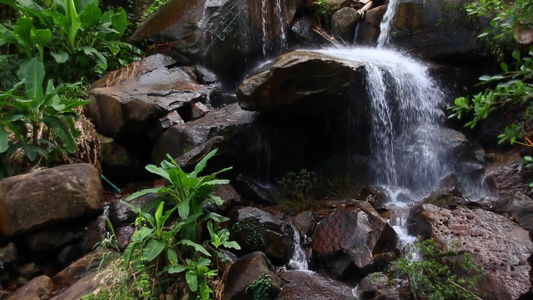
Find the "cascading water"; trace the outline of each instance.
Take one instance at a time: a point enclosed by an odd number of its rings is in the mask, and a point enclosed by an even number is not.
[[[276,0],[276,8],[275,12],[276,16],[276,19],[279,20],[282,25],[283,26],[279,26],[280,42],[280,52],[284,52],[283,51],[287,42],[285,25],[284,27],[283,24],[285,21],[282,10],[282,0]]]
[[[398,5],[400,0],[389,0],[386,11],[380,24],[380,34],[377,41],[377,47],[382,48],[389,42],[390,38],[390,29],[397,10]]]
[[[292,227],[294,232],[294,237],[293,235],[294,243],[294,251],[293,255],[288,264],[292,269],[302,271],[307,271],[308,269],[308,265],[307,258],[301,244],[300,239],[300,235],[299,231],[295,226],[291,224]]]
[[[268,13],[266,0],[261,0],[261,15],[262,21],[261,25],[262,31],[262,48],[263,58],[266,58],[267,52],[267,31],[266,26],[267,24],[266,17]]]
[[[364,48],[353,48],[351,49],[339,49],[317,50],[322,53],[343,59],[361,62],[365,63],[367,91],[370,99],[371,149],[375,184],[391,187],[397,187],[406,188],[415,193],[424,192],[434,187],[438,181],[446,172],[446,165],[439,156],[438,149],[434,149],[427,141],[431,141],[432,129],[441,123],[444,117],[442,109],[445,94],[427,73],[427,67],[402,54],[392,50]]]

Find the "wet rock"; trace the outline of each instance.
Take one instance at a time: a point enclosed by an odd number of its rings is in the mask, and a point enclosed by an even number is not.
[[[43,275],[33,279],[26,284],[21,288],[16,291],[12,296],[7,299],[11,300],[28,300],[45,299],[49,299],[52,292],[53,286],[53,281],[47,276]]]
[[[192,168],[198,164],[208,153],[217,148],[217,155],[227,155],[230,151],[229,146],[226,140],[221,136],[216,136],[211,138],[205,142],[194,147],[186,152],[175,159],[179,166],[185,169]]]
[[[197,149],[198,153],[203,153],[202,148],[209,148],[208,141],[217,136],[223,136],[230,144],[232,137],[250,126],[254,121],[256,117],[255,113],[243,111],[237,104],[232,104],[210,112],[205,116],[199,119],[184,124],[180,124],[173,126],[160,135],[154,147],[152,154],[152,161],[158,165],[165,158],[167,153],[173,157],[179,157],[194,147],[206,143],[204,147]]]
[[[383,273],[379,272],[380,273],[373,273],[368,275],[359,283],[357,291],[361,298],[364,299],[383,300],[404,299],[406,300],[412,298],[407,294],[401,294],[398,284],[395,282],[391,282],[387,276]]]
[[[255,202],[267,204],[275,204],[276,195],[277,191],[276,191],[275,187],[269,184],[264,184],[248,176],[242,174],[238,174],[236,185],[243,194],[245,198]]]
[[[463,6],[470,1],[463,0],[459,1],[449,0],[437,0],[428,2],[418,2],[412,1],[399,3],[393,24],[391,41],[394,45],[404,49],[409,49],[410,53],[430,59],[440,58],[453,56],[455,60],[461,57],[471,56],[479,47],[477,40],[478,31],[481,25],[477,18],[473,18],[468,15]]]
[[[92,252],[97,244],[102,241],[108,231],[107,230],[107,218],[104,216],[99,216],[97,219],[89,223],[86,228],[82,238],[79,244],[86,253]]]
[[[174,58],[182,63],[187,64],[193,61],[203,61],[206,67],[216,72],[223,79],[239,79],[246,70],[246,66],[251,62],[263,57],[263,49],[268,57],[277,53],[285,46],[289,27],[300,1],[293,0],[281,1],[278,9],[274,0],[260,1],[234,0],[223,0],[219,1],[197,0],[191,1],[171,0],[161,9],[148,18],[133,35],[132,39],[138,41],[148,39],[153,42],[160,42],[166,46],[161,50],[171,49]],[[266,9],[263,15],[262,4]]]
[[[472,260],[482,268],[485,274],[478,282],[479,296],[484,299],[515,299],[528,292],[531,287],[529,273],[530,269],[527,260],[533,250],[533,244],[530,240],[528,232],[506,218],[489,211],[478,209],[470,209],[462,207],[452,210],[441,208],[428,204],[423,204],[415,209],[414,225],[411,233],[427,238],[432,238],[444,249],[453,245],[457,245],[459,251],[465,251],[473,254]]]
[[[232,235],[244,251],[261,251],[274,261],[280,263],[285,263],[289,261],[294,251],[294,240],[293,242],[294,231],[291,225],[282,221],[269,213],[253,207],[244,207],[236,210],[233,214],[231,231]]]
[[[0,228],[4,235],[9,236],[17,235],[38,229],[43,229],[54,223],[61,223],[78,218],[96,214],[102,209],[103,187],[97,169],[89,164],[70,164],[34,172],[27,174],[9,177],[0,181]]]
[[[53,277],[54,283],[59,286],[60,290],[62,288],[68,287],[88,273],[98,267],[100,263],[103,256],[103,251],[96,251],[96,252],[88,254],[71,264]]]
[[[0,248],[0,262],[2,262],[2,264],[5,264],[13,262],[17,260],[18,254],[15,244],[12,241],[5,246]],[[1,267],[0,270],[2,269]]]
[[[339,37],[344,41],[350,45],[353,41],[354,35],[357,22],[362,18],[362,14],[357,11],[355,8],[345,7],[335,12],[332,16],[331,23],[331,33]]]
[[[456,186],[451,188],[442,188],[435,191],[432,191],[430,195],[422,200],[423,203],[431,204],[440,207],[444,208],[448,208],[453,206],[462,205],[466,204],[466,201]]]
[[[291,221],[300,232],[305,235],[311,235],[314,228],[316,224],[316,221],[314,217],[312,212],[308,211],[306,211],[299,214],[292,218],[291,217]]]
[[[114,227],[117,228],[125,225],[129,225],[133,223],[137,216],[137,212],[132,208],[126,204],[122,202],[125,199],[117,199],[110,204],[109,211],[109,217]]]
[[[528,167],[519,153],[513,153],[509,154],[505,154],[498,157],[496,161],[488,166],[486,170],[486,175],[484,180],[493,183],[494,193],[503,197],[506,196],[511,196],[518,192],[523,193],[527,193],[527,185],[531,180],[533,178],[532,169]]]
[[[375,46],[380,33],[380,24],[387,7],[386,5],[382,5],[376,7],[369,10],[365,13],[358,32],[357,33],[357,38],[355,42],[359,44],[371,46]]]
[[[364,82],[364,68],[362,63],[337,58],[316,52],[298,50],[279,56],[268,72],[264,72],[247,79],[239,87],[237,93],[239,104],[242,108],[247,110],[291,113],[299,115],[310,115],[321,116],[328,115],[335,116],[344,115],[350,96],[353,91],[354,83]]]
[[[252,252],[236,260],[231,266],[228,272],[222,299],[225,300],[250,300],[254,299],[253,292],[246,292],[246,288],[257,280],[266,277],[270,277],[271,284],[268,292],[270,300],[278,294],[282,283],[281,279],[273,272],[273,266],[268,261],[264,253],[258,252]]]
[[[323,259],[328,266],[337,276],[341,276],[353,266],[364,273],[371,269],[375,263],[374,256],[381,253],[392,252],[396,251],[396,244],[398,237],[393,229],[384,218],[367,203],[358,201],[347,205],[340,206],[330,215],[322,220],[317,226],[313,239],[313,250]]]
[[[63,246],[71,242],[74,238],[74,232],[67,228],[55,228],[44,231],[41,231],[34,233],[29,234],[24,237],[26,244],[31,251],[36,252],[45,251]]]
[[[165,126],[159,120],[175,110],[185,122],[191,120],[191,107],[194,103],[202,101],[207,103],[208,99],[220,93],[221,86],[217,83],[207,84],[202,84],[183,68],[175,67],[160,66],[160,67],[144,73],[140,70],[137,75],[129,79],[121,81],[113,85],[101,87],[94,87],[89,90],[89,97],[92,101],[86,108],[85,113],[93,122],[99,132],[118,141],[123,145],[134,144],[141,144],[143,139],[154,138]]]
[[[56,261],[57,261],[57,267],[63,268],[66,267],[70,264],[78,259],[83,256],[84,253],[82,247],[78,245],[69,245],[65,247],[58,253]]]
[[[99,272],[94,271],[86,275],[74,283],[68,288],[55,297],[51,298],[53,300],[78,300],[83,296],[88,294],[92,292],[101,286],[102,277]]]
[[[214,192],[216,196],[220,197],[223,200],[224,204],[222,204],[219,208],[220,211],[223,212],[227,211],[233,207],[234,206],[240,204],[242,204],[243,201],[241,195],[234,189],[232,185],[228,184],[224,184],[218,186],[214,188]]]
[[[311,18],[307,17],[303,17],[296,20],[293,24],[291,28],[291,32],[297,36],[297,40],[300,45],[315,45],[323,43],[323,40],[312,30],[314,22]]]
[[[352,288],[342,283],[322,276],[316,273],[311,272],[291,271],[285,271],[280,274],[280,276],[285,282],[276,300],[288,300],[311,299],[317,300],[350,299],[358,299],[352,295]]]
[[[117,239],[118,245],[120,250],[123,251],[126,249],[130,242],[132,236],[134,232],[134,228],[131,226],[122,226],[124,227],[119,227],[117,230]]]
[[[40,272],[40,270],[38,266],[33,262],[29,262],[31,263],[27,263],[17,268],[17,272],[19,273],[21,277],[28,279],[32,277],[34,275]]]
[[[115,181],[115,178],[122,180],[125,178],[130,178],[144,174],[144,168],[138,158],[129,153],[127,149],[118,144],[114,139],[98,134],[101,147],[101,161],[103,172],[109,180]]]
[[[513,220],[524,229],[530,232],[533,232],[533,200],[527,196],[517,191],[513,196],[509,196],[498,200],[492,203],[492,210],[496,213],[501,214],[512,219]]]

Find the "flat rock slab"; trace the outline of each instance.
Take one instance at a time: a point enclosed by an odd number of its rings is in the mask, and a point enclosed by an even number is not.
[[[473,261],[483,268],[485,275],[478,283],[479,296],[484,299],[497,299],[502,300],[515,299],[528,292],[531,287],[529,274],[530,268],[527,261],[533,250],[533,244],[530,240],[528,232],[507,218],[489,211],[478,209],[469,209],[465,207],[459,207],[454,210],[440,208],[430,204],[425,204],[416,208],[415,227],[415,233],[427,237],[432,237],[441,247],[446,248],[457,245],[459,251],[466,251],[473,254]]]
[[[46,225],[61,223],[96,213],[102,209],[103,193],[103,188],[98,171],[95,167],[89,164],[70,164],[21,175],[5,178],[0,183],[0,229],[5,236],[18,235],[38,229],[44,229]]]
[[[340,300],[359,299],[354,296],[350,287],[342,283],[322,276],[316,273],[309,271],[288,271],[280,273],[280,277],[286,282],[283,286],[276,300],[305,300],[309,299],[318,300]]]

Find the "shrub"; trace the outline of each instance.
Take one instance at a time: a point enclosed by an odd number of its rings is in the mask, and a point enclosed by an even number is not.
[[[284,175],[281,179],[277,181],[279,189],[279,201],[283,204],[292,209],[298,211],[311,207],[315,199],[316,178],[313,172],[308,171],[305,169],[301,169],[299,173],[289,172]]]
[[[439,251],[437,244],[431,239],[427,240],[419,240],[412,245],[415,250],[397,261],[396,266],[402,274],[408,276],[412,295],[417,299],[429,299],[433,300],[442,299],[464,300],[473,299],[480,299],[476,294],[476,284],[482,273],[481,269],[470,261],[469,253],[461,253],[452,251],[448,252]]]

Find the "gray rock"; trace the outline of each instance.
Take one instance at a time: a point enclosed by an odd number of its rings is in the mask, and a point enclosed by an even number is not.
[[[324,277],[317,273],[310,272],[290,271],[285,271],[280,274],[280,276],[285,282],[276,300],[294,300],[305,299],[322,300],[341,299],[345,300],[352,299],[358,299],[352,293],[352,288],[340,282]]]
[[[339,37],[347,43],[350,44],[353,42],[356,26],[358,21],[362,18],[362,14],[357,11],[355,8],[345,7],[335,12],[332,16],[331,23],[331,33]]]
[[[7,299],[9,300],[30,300],[45,299],[49,299],[52,292],[53,286],[53,281],[48,277],[43,275],[33,279],[26,284],[21,288],[16,291],[12,296]]]

